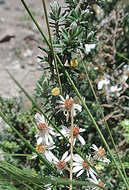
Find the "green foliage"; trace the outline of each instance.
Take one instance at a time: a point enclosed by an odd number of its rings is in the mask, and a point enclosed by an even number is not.
[[[71,120],[67,121],[65,116],[59,109],[59,96],[52,93],[52,90],[56,87],[60,88],[59,76],[64,98],[68,94],[73,98],[75,103],[82,105],[82,104],[68,78],[64,73],[64,71],[69,73],[69,75],[79,91],[95,120],[98,124],[103,135],[111,148],[113,148],[112,142],[109,135],[99,104],[100,104],[105,116],[105,120],[108,122],[111,133],[116,144],[121,151],[119,155],[124,165],[126,171],[129,169],[127,156],[128,152],[127,144],[129,141],[129,129],[128,110],[129,103],[128,101],[129,92],[126,87],[119,96],[111,96],[109,88],[104,91],[98,89],[98,84],[102,77],[106,75],[110,81],[111,86],[117,85],[121,86],[120,79],[124,72],[123,65],[128,65],[128,52],[129,48],[128,39],[129,34],[128,27],[128,5],[122,6],[118,0],[112,1],[105,0],[99,1],[95,0],[89,1],[77,1],[65,0],[66,6],[62,8],[56,0],[51,6],[51,10],[49,14],[51,29],[53,33],[53,44],[56,55],[62,61],[64,68],[59,64],[59,60],[57,60],[57,69],[54,62],[54,57],[50,47],[43,48],[39,47],[46,55],[40,58],[41,62],[41,68],[46,71],[38,81],[34,93],[34,98],[36,102],[29,111],[22,106],[22,99],[18,98],[6,99],[0,98],[0,110],[9,120],[9,121],[22,136],[29,141],[31,145],[36,146],[36,141],[34,137],[37,131],[34,116],[37,111],[37,104],[41,107],[40,108],[57,127],[59,131],[62,125],[69,127],[71,124]],[[5,173],[2,167],[0,167],[3,176],[10,174],[8,179],[11,183],[0,183],[0,188],[15,189],[32,189],[45,188],[45,181],[42,181],[42,177],[50,175],[48,168],[41,163],[38,158],[31,160],[27,157],[20,157],[15,158],[4,156],[6,160],[23,169],[23,171],[12,166],[8,164],[9,168],[14,169],[12,173],[8,169]],[[75,147],[85,155],[92,155],[90,147],[93,143],[99,146],[103,144],[96,129],[93,125],[93,121],[86,112],[83,105],[82,111],[75,116],[75,125],[87,129],[83,136],[87,144],[82,148],[78,142]],[[32,154],[32,152],[15,132],[3,123],[3,129],[0,135],[0,145],[3,151],[10,154]],[[121,178],[117,173],[116,166],[111,163],[108,165],[100,163],[105,169],[98,172],[105,180],[112,189],[123,190],[125,189],[124,183]],[[56,146],[53,152],[56,156],[60,157],[68,147],[64,138],[60,142],[56,137],[53,137]],[[63,189],[69,189],[60,180],[60,184],[53,182],[54,185],[49,185],[52,190]],[[100,103],[96,102],[92,89],[89,84],[89,80]],[[19,179],[14,179],[15,169],[19,172]],[[67,170],[63,175],[67,178],[69,174]],[[85,181],[87,176],[83,175],[81,179]],[[121,133],[121,125],[124,132],[123,136]],[[127,139],[122,145],[123,138]],[[118,164],[118,157],[114,154],[116,159]],[[52,174],[51,179],[57,175]],[[110,157],[109,152],[106,157]],[[109,189],[106,185],[105,189]],[[4,169],[7,169],[6,164]]]
[[[126,139],[128,144],[129,142],[129,119],[126,119],[122,121],[121,124],[123,128],[124,132],[123,135]]]
[[[0,98],[0,109],[9,119],[9,120],[14,127],[27,139],[31,142],[30,143],[34,144],[35,140],[34,135],[35,130],[34,125],[33,111],[31,110],[25,110],[22,105],[22,99],[20,98],[14,98],[10,99]],[[3,124],[3,125],[0,137],[0,146],[3,150],[4,152],[9,153],[17,154],[32,153],[25,145],[22,141],[10,128],[7,124]],[[29,161],[26,159],[20,159],[22,158],[17,159],[13,158],[12,160],[11,158],[11,162],[16,162],[21,164],[21,167]],[[10,160],[10,158],[6,157],[5,158],[5,159]]]

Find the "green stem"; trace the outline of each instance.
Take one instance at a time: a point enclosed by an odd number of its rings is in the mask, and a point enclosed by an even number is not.
[[[62,95],[63,95],[61,81],[60,77],[57,63],[54,51],[53,42],[52,41],[50,29],[48,18],[46,6],[45,0],[42,0],[43,8],[44,8],[44,12],[46,20],[47,27],[48,31],[49,39],[51,45],[52,55],[53,53],[54,62],[56,70],[57,75],[60,88],[61,94]]]
[[[22,3],[25,8],[33,21],[39,31],[44,39],[49,48],[51,48],[50,44],[47,38],[43,32],[40,26],[34,18],[31,12],[26,4],[24,0],[21,0]]]
[[[124,59],[129,63],[129,59],[122,54],[116,51],[116,54],[120,57]]]

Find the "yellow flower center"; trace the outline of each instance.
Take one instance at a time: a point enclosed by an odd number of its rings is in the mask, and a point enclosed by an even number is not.
[[[100,157],[101,157],[105,156],[106,152],[104,148],[100,148],[99,150],[94,152],[94,154]]]
[[[129,71],[127,71],[126,70],[125,75],[129,76]]]
[[[77,67],[78,65],[78,60],[76,59],[72,59],[70,62],[71,67]]]
[[[57,88],[53,88],[52,91],[51,91],[53,96],[59,96],[60,92],[59,88],[55,87]]]
[[[61,169],[65,169],[66,166],[66,162],[64,160],[60,160],[57,164],[57,167]]]
[[[100,186],[104,187],[104,183],[101,181],[97,184]]]
[[[74,127],[73,132],[73,136],[77,136],[79,134],[79,130],[80,131],[78,127]]]
[[[67,110],[71,110],[73,106],[74,102],[72,98],[69,98],[65,100],[65,109]]]
[[[118,90],[115,90],[114,93],[117,94],[118,92]]]
[[[40,144],[36,146],[36,151],[40,153],[44,153],[46,149],[46,146],[42,144]]]
[[[48,126],[44,123],[39,123],[38,128],[40,131],[46,131],[47,127]]]
[[[85,169],[89,169],[89,165],[84,161],[83,160],[82,165]]]

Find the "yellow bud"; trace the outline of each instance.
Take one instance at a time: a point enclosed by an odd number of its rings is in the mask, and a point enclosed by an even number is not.
[[[53,88],[52,91],[51,91],[53,96],[57,96],[61,93],[60,92],[59,88],[55,87],[57,88]]]
[[[95,167],[99,172],[103,167],[101,165],[96,165]]]
[[[72,59],[70,62],[71,67],[77,67],[78,65],[78,60],[76,59]]]

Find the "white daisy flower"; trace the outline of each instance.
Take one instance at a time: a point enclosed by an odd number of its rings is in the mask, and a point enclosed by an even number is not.
[[[88,178],[88,181],[97,185],[102,186],[100,187],[105,187],[104,181],[103,183],[100,179],[98,181],[97,178],[91,179],[93,178]],[[100,188],[98,187],[94,187],[90,188],[90,190],[100,190]]]
[[[123,83],[127,81],[128,77],[127,75],[123,74],[120,78],[120,82],[124,82]]]
[[[83,172],[86,171],[88,177],[91,176],[91,178],[95,179],[97,177],[94,175],[97,175],[95,171],[90,167],[88,163],[86,163],[78,154],[74,154],[76,155],[73,155],[73,173],[77,173],[76,177],[80,177],[78,176],[82,175]],[[89,161],[89,158],[88,159]]]
[[[126,80],[128,79],[129,75],[129,65],[124,65],[123,70],[123,75],[126,76],[127,79]]]
[[[94,153],[94,158],[105,163],[110,163],[110,160],[106,158],[106,152],[104,148],[100,147],[98,148],[94,143],[90,148],[94,150],[93,155]]]
[[[54,143],[52,138],[52,134],[53,136],[57,133],[55,133],[53,128],[49,126],[48,125],[47,121],[45,120],[44,116],[38,113],[36,113],[35,118],[37,122],[38,128],[38,132],[35,137],[36,137],[37,140],[37,144],[41,144],[42,142],[46,142],[47,144],[50,143]]]
[[[50,150],[54,149],[55,148],[54,144],[49,144],[43,143],[45,144],[41,143],[43,144],[38,144],[36,147],[36,151],[43,155],[48,161],[52,163],[52,159],[54,156],[52,152]],[[34,156],[31,158],[36,158],[37,156],[38,155],[34,153]]]
[[[56,157],[52,155],[52,162],[56,165],[57,169],[60,173],[61,175],[62,173],[62,171],[66,169],[67,169],[67,163],[70,159],[70,154],[68,157],[68,151],[66,151],[63,155],[61,159],[60,160]]]
[[[111,86],[111,87],[108,92],[110,94],[113,96],[119,97],[120,96],[120,92],[122,89],[122,87],[120,87],[118,88],[116,84],[115,86]]]
[[[75,125],[73,129],[73,139],[74,137],[73,143],[73,147],[75,145],[77,138],[79,140],[82,145],[85,145],[85,140],[84,139],[80,134],[80,133],[85,131],[85,129],[79,128],[79,127]],[[71,143],[71,130],[68,128],[64,126],[62,126],[62,129],[60,131],[64,136],[68,138],[70,143]],[[59,134],[56,135],[59,136],[60,139],[64,138]]]
[[[101,90],[103,87],[105,90],[110,83],[110,80],[106,78],[103,79],[98,82],[98,90]]]
[[[120,86],[120,87],[124,88],[128,88],[129,86],[126,82],[128,78],[128,76],[126,75],[122,75],[119,80],[118,86],[119,84]]]
[[[73,116],[77,115],[76,114],[75,110],[78,110],[80,113],[82,109],[82,106],[78,104],[75,104],[73,98],[71,97],[68,96],[70,95],[66,95],[66,99],[64,99],[60,94],[61,101],[59,101],[60,105],[59,108],[61,109],[59,111],[63,109],[64,113],[64,114],[67,118],[67,121],[69,117],[72,112],[73,112]]]
[[[86,54],[89,54],[91,50],[95,48],[96,44],[85,44],[85,50]]]

